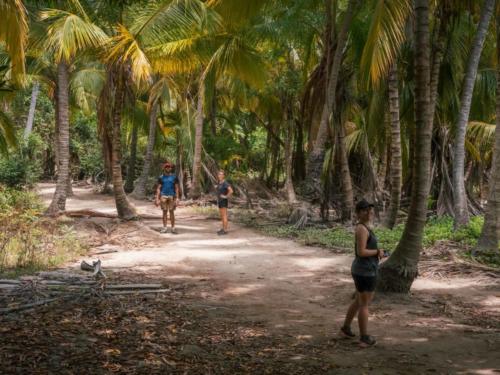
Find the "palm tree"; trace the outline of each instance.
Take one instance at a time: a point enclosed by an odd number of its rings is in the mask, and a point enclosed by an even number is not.
[[[326,99],[322,111],[320,123],[313,145],[312,150],[309,155],[307,163],[307,185],[313,188],[313,195],[317,197],[321,189],[320,177],[324,162],[326,141],[328,138],[328,130],[330,121],[330,117],[335,110],[335,101],[337,85],[345,46],[347,45],[348,34],[359,0],[350,0],[343,21],[341,28],[337,37],[335,51],[333,55],[332,66],[328,75],[326,91]],[[330,54],[329,46],[324,53]],[[343,142],[343,136],[338,139]]]
[[[389,97],[389,106],[391,130],[391,162],[390,166],[391,184],[390,196],[391,196],[389,208],[385,218],[385,226],[392,229],[396,223],[401,197],[402,175],[401,146],[400,116],[399,107],[399,92],[398,75],[396,63],[391,66],[389,73],[388,85]]]
[[[475,35],[470,53],[462,88],[460,109],[456,127],[456,133],[454,141],[453,175],[452,176],[455,219],[455,227],[466,225],[469,220],[469,216],[467,198],[465,187],[465,139],[475,81],[482,50],[495,4],[495,0],[485,0],[483,6],[477,31]]]
[[[54,60],[57,65],[56,86],[56,114],[59,167],[55,193],[47,211],[50,214],[56,214],[60,211],[64,211],[68,191],[69,173],[69,98],[71,61],[78,53],[89,48],[97,48],[105,42],[106,36],[102,30],[91,21],[77,0],[73,0],[69,10],[51,9],[41,12],[41,19],[47,23],[46,36],[41,42],[45,49],[54,53]]]
[[[5,43],[6,50],[9,55],[11,62],[12,76],[14,83],[19,83],[23,81],[25,70],[25,52],[28,36],[28,23],[26,10],[21,0],[4,0],[0,2],[0,12],[2,19],[0,26],[0,41]]]
[[[493,154],[493,159],[491,168],[489,188],[489,196],[487,204],[485,208],[485,219],[481,234],[475,251],[482,251],[489,250],[498,251],[500,244],[500,4],[497,4],[496,15],[497,59],[496,117],[495,140]]]
[[[430,117],[430,49],[429,10],[429,0],[414,0],[415,26],[415,116],[416,128],[414,176],[411,201],[408,217],[402,237],[392,256],[381,266],[379,288],[384,291],[403,292],[408,292],[417,274],[417,268],[420,252],[422,247],[423,231],[426,221],[430,177],[431,159],[432,122]]]

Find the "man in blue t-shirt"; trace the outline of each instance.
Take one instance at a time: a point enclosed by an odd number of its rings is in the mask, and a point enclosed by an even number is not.
[[[156,191],[155,202],[156,206],[161,206],[163,213],[163,227],[160,233],[167,233],[168,217],[168,213],[170,213],[171,231],[173,234],[177,234],[175,227],[175,218],[174,213],[177,201],[180,197],[179,192],[179,181],[176,175],[172,171],[173,167],[171,163],[168,162],[164,164],[164,173],[159,177]]]

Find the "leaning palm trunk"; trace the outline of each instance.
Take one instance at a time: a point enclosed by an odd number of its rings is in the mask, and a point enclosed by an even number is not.
[[[135,175],[135,171],[137,155],[138,128],[138,124],[134,124],[132,131],[130,149],[130,158],[127,172],[127,176],[124,189],[128,193],[132,192],[134,187]]]
[[[63,60],[57,64],[57,103],[56,107],[57,119],[57,127],[56,138],[58,142],[57,148],[58,150],[58,161],[57,165],[58,169],[56,188],[52,201],[47,211],[48,214],[56,214],[60,211],[64,211],[65,207],[68,189],[67,187],[69,176],[69,87],[69,67]]]
[[[342,208],[341,213],[341,218],[343,222],[348,222],[352,220],[353,208],[353,192],[352,181],[349,168],[347,148],[345,142],[345,125],[340,122],[337,134],[337,147],[341,178],[341,186],[342,200],[341,204]]]
[[[31,133],[32,131],[34,121],[37,98],[39,93],[39,88],[40,86],[38,82],[34,82],[32,89],[32,93],[31,98],[29,111],[25,130],[24,134],[24,138],[27,139]]]
[[[398,85],[397,66],[395,62],[390,68],[389,73],[388,89],[389,93],[389,104],[391,136],[391,155],[390,178],[391,182],[390,195],[390,202],[388,211],[385,218],[385,226],[392,229],[396,223],[398,213],[399,209],[401,196],[402,176],[401,145],[399,103],[399,94]]]
[[[468,62],[461,95],[461,104],[456,129],[456,133],[454,143],[453,174],[452,180],[454,189],[454,195],[455,227],[466,225],[469,220],[468,205],[465,184],[464,172],[465,150],[465,142],[466,130],[469,118],[473,92],[479,63],[491,16],[492,16],[495,0],[485,0],[481,14],[477,32],[474,39]]]
[[[285,117],[286,132],[285,147],[285,173],[286,177],[285,182],[288,203],[292,204],[297,202],[297,200],[293,184],[292,177],[293,158],[292,154],[293,140],[293,117],[290,112],[291,112],[289,107],[290,106],[286,105],[284,113]]]
[[[135,188],[132,194],[134,197],[142,199],[146,196],[146,187],[151,169],[153,161],[153,155],[155,140],[157,124],[156,120],[157,116],[158,105],[156,101],[151,107],[149,117],[149,128],[148,141],[144,163],[142,171],[140,176],[135,186]]]
[[[204,111],[205,89],[205,84],[204,79],[205,75],[203,74],[200,80],[199,86],[197,106],[197,113],[195,125],[195,141],[193,161],[192,190],[191,188],[190,194],[191,198],[196,199],[200,197],[201,193],[201,161],[202,143],[203,131]]]
[[[332,113],[335,111],[335,100],[337,84],[342,61],[343,53],[347,42],[349,29],[353,19],[358,0],[350,0],[338,38],[331,69],[328,80],[325,104],[324,103],[319,128],[314,142],[312,150],[308,158],[307,165],[307,181],[306,186],[312,186],[315,199],[320,195],[321,187],[321,183],[320,179],[324,161],[325,153],[325,145],[328,138],[328,129]]]
[[[112,123],[111,152],[111,166],[113,189],[118,216],[122,219],[127,220],[131,220],[137,217],[135,210],[128,200],[124,190],[121,166],[121,134],[122,112],[123,106],[125,99],[124,78],[119,70],[111,73],[114,77],[115,91],[114,104],[112,108]]]
[[[489,185],[489,196],[487,204],[485,208],[485,219],[481,234],[477,246],[476,251],[493,250],[498,252],[500,244],[500,16],[497,16],[497,76],[496,109],[496,118],[495,141]]]
[[[422,247],[423,231],[426,219],[430,177],[431,159],[432,122],[430,118],[430,56],[429,33],[429,0],[414,0],[415,16],[415,109],[416,131],[414,172],[411,201],[408,217],[402,237],[392,256],[381,266],[378,286],[382,291],[403,292],[408,292],[418,272],[417,270],[420,253]]]

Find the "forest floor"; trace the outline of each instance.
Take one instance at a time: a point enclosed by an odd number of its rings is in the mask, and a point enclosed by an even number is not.
[[[335,253],[326,249],[302,246],[293,241],[269,237],[250,229],[232,224],[228,236],[217,237],[218,222],[201,216],[190,208],[181,206],[176,211],[178,234],[159,234],[160,220],[121,223],[114,219],[96,218],[73,219],[71,226],[95,249],[111,249],[117,252],[99,255],[109,282],[159,283],[171,291],[166,293],[77,298],[19,313],[0,316],[0,373],[41,373],[208,374],[489,374],[500,373],[500,288],[498,275],[480,271],[446,276],[446,272],[426,274],[415,281],[410,295],[377,295],[371,308],[370,331],[379,340],[374,348],[360,349],[356,340],[343,339],[338,332],[354,289],[350,274],[351,255]],[[75,195],[68,201],[67,210],[91,209],[110,213],[115,211],[113,197],[94,194],[89,188],[74,188]],[[132,201],[140,213],[159,214],[159,210],[150,202]],[[40,184],[39,193],[45,201],[49,201],[54,187]],[[64,267],[67,272],[79,272],[79,259]],[[95,260],[97,256],[86,256],[86,260]]]

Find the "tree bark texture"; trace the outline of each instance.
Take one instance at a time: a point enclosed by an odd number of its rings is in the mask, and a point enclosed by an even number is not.
[[[423,231],[426,221],[431,164],[432,122],[430,118],[430,59],[429,0],[414,0],[415,26],[415,120],[416,124],[415,161],[411,201],[406,224],[402,237],[391,257],[380,267],[380,273],[378,287],[381,291],[398,292],[408,292],[418,273],[418,263],[422,247]]]
[[[454,142],[453,169],[453,174],[452,179],[454,190],[454,198],[455,228],[466,225],[469,220],[468,204],[465,186],[464,170],[465,156],[465,139],[467,126],[468,124],[474,86],[476,79],[478,67],[493,10],[495,4],[495,0],[485,0],[482,9],[477,31],[474,38],[468,61],[461,94],[461,101]]]
[[[292,176],[293,162],[292,149],[293,151],[293,117],[291,109],[289,103],[282,107],[286,108],[284,112],[285,120],[286,130],[285,147],[285,164],[286,162],[285,171],[286,178],[285,181],[285,187],[286,189],[288,202],[293,204],[297,202],[297,200],[293,184]]]
[[[35,112],[38,95],[40,86],[38,82],[34,82],[32,89],[32,91],[29,111],[25,130],[24,134],[24,138],[27,139],[31,133],[32,132],[35,115]]]
[[[145,198],[147,189],[146,187],[150,173],[153,161],[153,154],[156,135],[157,127],[157,120],[158,104],[156,101],[151,107],[149,115],[149,129],[148,140],[144,162],[140,177],[139,177],[132,194],[135,197],[141,199]]]
[[[138,130],[138,125],[134,124],[133,126],[130,145],[130,156],[125,187],[124,186],[125,191],[129,193],[133,191],[135,178],[135,172],[137,156],[137,152]]]
[[[341,218],[343,222],[348,222],[352,221],[353,209],[353,200],[354,202],[352,182],[350,173],[347,149],[345,142],[345,128],[344,124],[339,124],[339,128],[337,134],[337,148],[340,171],[341,179],[341,191],[342,195],[341,212]]]
[[[392,229],[395,226],[399,209],[401,197],[402,177],[401,139],[400,126],[399,97],[398,76],[396,63],[394,63],[389,70],[389,75],[388,86],[391,138],[391,156],[390,179],[391,180],[390,201],[389,207],[385,219],[385,226]]]
[[[69,175],[69,157],[70,159],[69,147],[69,67],[66,62],[62,61],[57,64],[57,75],[56,96],[57,94],[56,117],[57,129],[56,134],[58,154],[58,170],[56,188],[52,201],[47,211],[48,214],[56,214],[60,211],[64,211],[66,202],[68,188],[67,187]]]
[[[199,87],[197,103],[197,113],[195,125],[195,140],[193,162],[192,184],[192,188],[190,192],[191,198],[196,199],[201,196],[201,158],[203,135],[204,109],[205,91],[205,87],[204,76],[203,74],[200,80]]]

